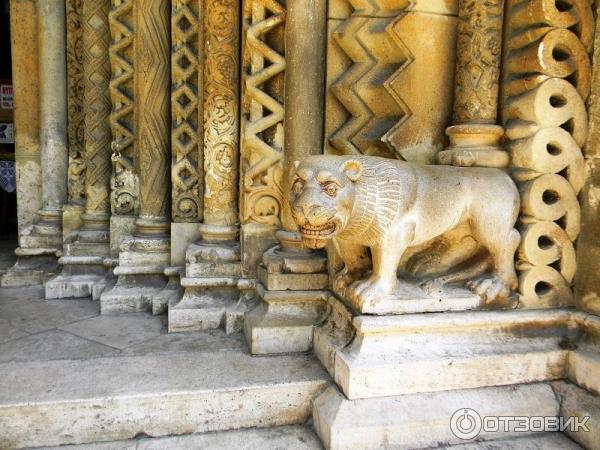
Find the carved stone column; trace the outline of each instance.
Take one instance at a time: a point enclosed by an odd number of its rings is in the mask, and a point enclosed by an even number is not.
[[[101,312],[129,312],[151,309],[153,298],[165,287],[164,269],[170,264],[170,242],[169,238],[170,220],[170,164],[171,160],[169,139],[170,119],[170,2],[166,0],[139,0],[135,6],[136,27],[135,66],[136,106],[135,153],[139,182],[139,215],[135,223],[136,230],[133,238],[123,243],[119,257],[119,263],[114,272],[119,278],[115,287],[101,295]]]
[[[68,127],[69,161],[67,187],[68,193],[68,202],[63,208],[63,240],[70,238],[72,233],[81,227],[81,217],[85,204],[85,179],[86,167],[84,157],[85,127],[85,117],[83,104],[85,86],[83,66],[84,51],[83,36],[83,0],[66,0],[67,35],[68,117]]]
[[[171,71],[172,79],[171,102],[171,145],[172,149],[171,176],[172,215],[171,220],[171,257],[170,266],[165,269],[165,274],[170,279],[162,293],[153,299],[153,314],[160,314],[166,311],[169,303],[178,301],[183,293],[180,283],[181,276],[185,275],[185,257],[188,246],[200,238],[199,227],[203,217],[203,143],[204,139],[203,126],[203,75],[204,37],[203,16],[204,0],[173,0],[171,11]]]
[[[169,307],[169,331],[217,328],[224,322],[227,310],[232,308],[239,298],[238,283],[240,276],[240,246],[237,239],[239,231],[238,204],[239,112],[239,32],[240,10],[238,0],[206,0],[204,4],[204,20],[203,103],[204,177],[203,210],[204,221],[198,229],[202,240],[189,246],[186,253],[186,273],[180,284],[186,291],[181,301]]]
[[[85,133],[84,158],[86,170],[85,179],[85,212],[81,215],[82,223],[81,228],[65,238],[65,255],[58,262],[63,265],[63,273],[45,284],[46,298],[77,298],[91,295],[93,286],[101,283],[105,275],[104,259],[110,256],[109,241],[111,153],[111,132],[109,120],[111,109],[111,101],[109,92],[110,66],[108,53],[110,38],[108,19],[110,0],[100,0],[93,2],[83,2],[83,67],[85,83],[83,106],[85,118]]]
[[[14,98],[14,117],[16,133],[15,140],[15,153],[17,176],[17,210],[19,235],[18,262],[0,280],[1,286],[13,286],[42,283],[44,274],[44,267],[47,262],[53,263],[54,257],[38,256],[35,247],[27,248],[35,243],[28,239],[32,231],[32,224],[35,219],[35,214],[41,207],[41,175],[39,129],[39,60],[36,1],[10,1],[11,28],[20,32],[11,34]]]
[[[259,283],[257,290],[262,301],[258,307],[246,314],[244,328],[251,352],[255,354],[276,353],[311,350],[312,344],[312,330],[323,314],[325,293],[328,286],[327,259],[323,253],[314,253],[303,249],[297,230],[290,213],[288,199],[284,198],[282,203],[281,230],[275,234],[280,245],[264,253],[258,272]],[[287,3],[285,38],[286,65],[285,78],[285,92],[283,193],[289,192],[294,162],[312,154],[321,153],[323,142],[323,125],[325,69],[326,21],[326,2],[319,0],[292,0]]]
[[[454,114],[454,126],[448,128],[446,132],[450,139],[451,146],[438,154],[438,163],[459,166],[478,166],[504,168],[508,166],[509,154],[500,148],[500,142],[504,134],[503,127],[496,125],[498,119],[500,67],[502,55],[502,37],[504,14],[504,0],[496,0],[484,2],[473,0],[459,0],[458,40],[456,50],[456,64]]]
[[[68,155],[67,132],[67,100],[65,3],[61,0],[40,0],[37,4],[37,20],[39,42],[40,109],[39,113],[41,166],[42,208],[38,211],[32,227],[21,235],[20,247],[15,253],[20,257],[24,257],[23,263],[18,267],[19,274],[4,280],[2,284],[29,284],[33,281],[41,282],[45,274],[56,270],[56,254],[62,251],[62,208],[67,200],[67,175]]]

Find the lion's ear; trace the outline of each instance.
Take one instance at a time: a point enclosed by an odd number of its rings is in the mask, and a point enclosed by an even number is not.
[[[358,181],[361,177],[363,172],[363,167],[361,162],[357,160],[351,159],[352,160],[345,161],[341,168],[342,171],[347,175],[350,180],[354,182]]]

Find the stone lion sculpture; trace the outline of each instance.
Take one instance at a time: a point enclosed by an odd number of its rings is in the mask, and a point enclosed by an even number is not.
[[[498,169],[444,166],[424,166],[402,161],[369,156],[312,156],[297,164],[290,194],[290,207],[305,246],[314,249],[324,248],[329,240],[333,241],[346,267],[334,277],[334,286],[343,287],[348,298],[359,304],[373,303],[395,291],[401,259],[416,248],[427,248],[428,244],[447,236],[452,239],[457,229],[466,229],[470,238],[486,251],[491,273],[479,274],[467,280],[467,287],[488,302],[508,297],[518,284],[514,264],[514,255],[520,241],[520,235],[514,227],[518,216],[520,197],[515,185],[507,174]],[[445,277],[446,282],[459,277]]]

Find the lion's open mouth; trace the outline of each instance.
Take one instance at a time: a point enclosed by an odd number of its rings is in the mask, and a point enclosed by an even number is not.
[[[311,238],[326,237],[334,233],[336,229],[336,225],[330,222],[320,227],[316,227],[308,225],[301,227],[301,234],[307,237]]]

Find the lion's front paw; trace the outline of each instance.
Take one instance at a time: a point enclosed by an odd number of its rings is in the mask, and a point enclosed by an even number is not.
[[[482,277],[469,281],[466,285],[468,289],[469,289],[482,298],[488,304],[499,300],[503,300],[509,297],[511,293],[510,288],[499,278],[494,276],[495,277]]]
[[[349,272],[347,269],[343,269],[343,270],[337,273],[334,278],[333,283],[334,291],[343,293],[355,280],[355,278]]]
[[[348,289],[348,298],[362,306],[367,305],[375,305],[384,297],[393,293],[395,287],[395,283],[379,277],[373,277],[372,275],[369,279],[353,283]]]

